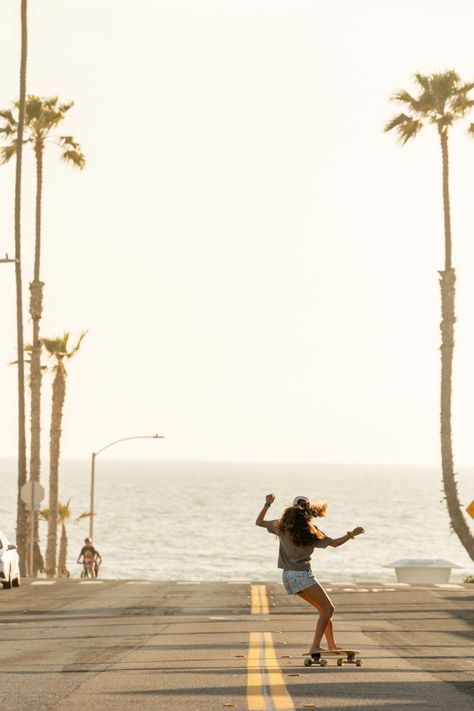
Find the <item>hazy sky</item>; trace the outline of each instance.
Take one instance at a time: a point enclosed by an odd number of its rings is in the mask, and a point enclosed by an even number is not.
[[[90,330],[79,354],[70,364],[63,439],[63,455],[81,457],[122,436],[160,432],[167,436],[163,442],[129,442],[110,450],[110,457],[295,460],[341,462],[438,463],[439,299],[437,272],[443,265],[440,152],[435,129],[427,129],[416,142],[402,149],[382,128],[397,108],[388,102],[393,91],[410,85],[412,74],[455,68],[465,80],[474,79],[473,0],[335,0],[329,3],[300,0],[30,0],[28,92],[75,101],[62,131],[79,139],[89,162],[81,175],[58,161],[52,146],[45,167],[42,274],[46,284],[43,335]],[[471,207],[474,182],[474,142],[457,128],[451,138],[454,260],[458,276],[454,400],[455,462],[473,463],[474,363],[474,215]],[[7,362],[15,357],[15,307],[13,267],[0,264],[1,337],[0,348],[0,452],[8,456],[16,453],[16,372]],[[19,2],[3,0],[0,6],[0,105],[5,106],[18,95]],[[32,153],[26,153],[23,210],[25,303],[32,272],[34,185]],[[13,252],[13,165],[0,168],[0,253]],[[50,381],[45,381],[44,442],[47,453]],[[26,323],[25,339],[31,340],[31,324]]]

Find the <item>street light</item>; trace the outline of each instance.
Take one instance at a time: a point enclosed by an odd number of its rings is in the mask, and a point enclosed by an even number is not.
[[[161,439],[165,437],[161,435],[155,434],[154,435],[138,436],[130,436],[116,440],[106,445],[96,452],[92,452],[91,469],[90,501],[90,516],[89,537],[93,538],[94,508],[94,497],[95,475],[95,458],[106,449],[121,442],[134,439]]]

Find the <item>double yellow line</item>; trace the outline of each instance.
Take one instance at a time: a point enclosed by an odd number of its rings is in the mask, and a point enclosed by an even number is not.
[[[269,614],[269,604],[265,585],[251,585],[251,614]]]
[[[247,703],[249,711],[294,711],[294,704],[286,688],[276,655],[271,632],[251,632],[250,636],[247,663]],[[269,605],[265,585],[251,585],[251,614],[269,614]]]

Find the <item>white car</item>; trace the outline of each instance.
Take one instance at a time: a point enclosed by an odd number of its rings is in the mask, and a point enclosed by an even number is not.
[[[1,530],[0,533],[0,583],[3,584],[3,588],[19,587],[20,583],[20,579],[19,558],[16,546],[17,545],[9,544],[8,540]]]

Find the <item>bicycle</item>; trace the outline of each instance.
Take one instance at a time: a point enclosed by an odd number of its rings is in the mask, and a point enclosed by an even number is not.
[[[95,579],[96,575],[95,570],[95,562],[94,558],[90,557],[84,557],[82,563],[83,568],[80,575],[81,579]]]

